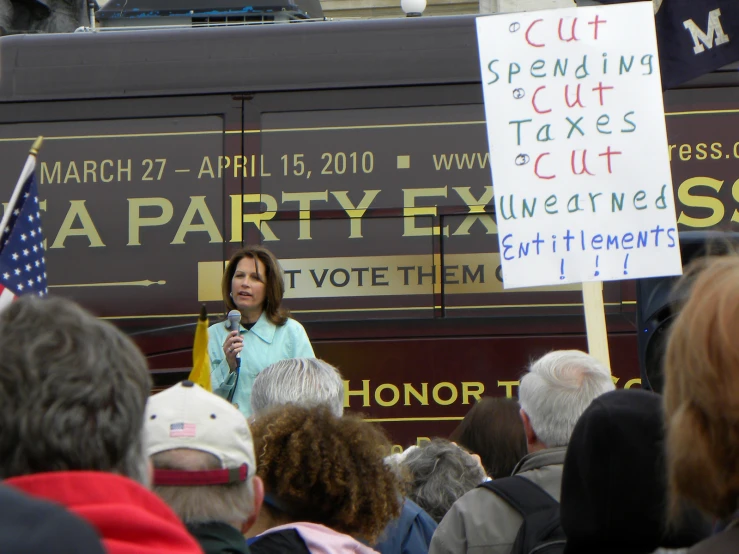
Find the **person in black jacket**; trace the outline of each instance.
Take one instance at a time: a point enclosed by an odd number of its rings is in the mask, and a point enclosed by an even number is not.
[[[92,526],[65,509],[58,505],[25,495],[9,486],[0,486],[0,552],[11,554],[36,554],[40,552],[53,552],[57,554],[104,554],[104,549],[100,538]]]
[[[694,512],[687,512],[682,523],[668,532],[666,522],[667,491],[666,487],[662,403],[660,395],[642,390],[617,390],[603,395],[593,401],[578,421],[568,445],[563,472],[561,498],[561,524],[567,536],[566,554],[651,554],[659,548],[680,548],[690,546],[708,535],[710,528],[707,521]]]

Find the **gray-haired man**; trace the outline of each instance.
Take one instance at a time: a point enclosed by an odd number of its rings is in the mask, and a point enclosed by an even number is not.
[[[253,525],[259,513],[264,494],[262,481],[256,474],[256,462],[250,430],[242,413],[227,401],[187,380],[151,397],[147,405],[146,416],[147,451],[154,466],[154,489],[185,523],[207,554],[248,553],[243,533]]]
[[[584,352],[570,350],[551,352],[533,362],[519,384],[519,400],[529,454],[520,461],[513,473],[537,485],[558,502],[567,443],[578,419],[595,398],[615,388],[608,369],[595,359]],[[468,552],[485,552],[491,554],[510,554],[524,519],[511,505],[496,494],[483,488],[476,488],[467,493],[455,503],[441,522],[431,541],[429,554],[458,554]],[[492,483],[507,481],[512,478],[505,478]]]
[[[337,417],[343,416],[344,390],[343,379],[338,369],[322,360],[314,358],[294,358],[279,361],[265,368],[256,378],[253,385],[251,397],[251,408],[255,417],[272,407],[291,403],[307,407],[326,404]]]

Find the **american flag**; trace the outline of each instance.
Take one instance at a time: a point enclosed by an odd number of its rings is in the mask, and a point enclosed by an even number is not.
[[[30,174],[25,178],[14,205],[9,205],[8,210],[12,210],[0,239],[0,311],[18,296],[25,294],[34,294],[40,296],[46,296],[48,292],[44,248],[39,206],[38,190],[33,163]]]
[[[175,423],[170,425],[170,437],[196,437],[196,425],[191,423]]]

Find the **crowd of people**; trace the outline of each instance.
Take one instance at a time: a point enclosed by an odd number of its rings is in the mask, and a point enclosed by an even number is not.
[[[304,329],[281,309],[280,264],[262,248],[242,250],[227,266],[223,292],[242,316],[238,331],[220,322],[211,327],[214,394],[187,380],[152,396],[147,362],[132,340],[67,299],[21,297],[0,314],[0,550],[4,552],[228,554],[251,553],[373,554],[564,552],[570,554],[724,553],[739,548],[739,468],[739,347],[732,330],[739,317],[739,256],[706,259],[683,278],[690,293],[673,324],[665,355],[665,397],[642,390],[616,390],[608,368],[587,354],[576,350],[551,352],[530,363],[521,378],[517,400],[484,397],[469,412],[453,434],[391,456],[389,441],[382,428],[344,410],[344,387],[340,370],[314,357]]]

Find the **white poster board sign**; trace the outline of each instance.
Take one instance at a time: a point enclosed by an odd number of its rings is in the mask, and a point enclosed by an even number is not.
[[[477,32],[503,276],[505,288],[676,275],[682,271],[670,167],[652,2],[493,15],[477,18]]]

